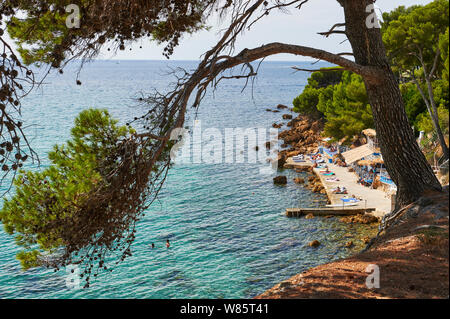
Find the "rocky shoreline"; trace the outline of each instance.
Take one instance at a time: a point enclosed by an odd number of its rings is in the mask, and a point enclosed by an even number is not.
[[[288,129],[283,131],[279,134],[279,138],[283,140],[282,149],[279,153],[278,158],[278,168],[285,168],[287,159],[300,154],[304,154],[317,153],[319,144],[322,140],[322,134],[324,125],[323,121],[313,119],[306,115],[299,115],[296,117],[290,114],[282,114],[282,120],[289,120],[286,124]],[[306,178],[295,178],[294,181],[297,184],[301,184],[315,193],[327,194],[325,189],[320,180],[314,173],[312,167],[303,167],[294,169],[299,173],[306,172],[312,174]],[[274,183],[280,185],[286,184],[287,180],[285,176],[278,176],[274,179]],[[285,110],[289,107],[282,105],[278,105],[276,111]],[[284,127],[284,123],[274,123],[272,127],[279,128]],[[270,142],[268,142],[265,147],[270,148]],[[269,109],[266,110],[274,112]]]
[[[260,299],[381,299],[405,298],[416,299],[424,298],[431,299],[439,298],[449,299],[449,195],[447,186],[444,193],[433,193],[425,194],[421,200],[407,207],[392,226],[382,233],[369,250],[357,254],[351,257],[315,267],[282,282],[255,298]],[[369,276],[373,273],[374,267],[378,267],[380,274],[380,283],[378,287],[371,286],[367,284]],[[311,243],[317,245],[321,243]]]
[[[424,201],[410,205],[399,219],[399,222],[382,233],[369,250],[335,262],[315,267],[278,284],[255,298],[260,299],[296,299],[331,298],[449,298],[449,253],[448,224],[449,218],[448,185],[444,193],[424,194]],[[291,119],[286,125],[290,128],[280,133],[279,137],[285,141],[279,154],[278,163],[279,168],[285,168],[287,158],[301,154],[316,153],[322,137],[324,123],[303,115],[295,117],[282,116],[284,120]],[[302,177],[295,178],[294,182],[308,188],[314,192],[326,194],[326,191],[320,179],[310,166],[294,168],[299,173],[306,172],[312,174],[306,178]],[[380,289],[367,288],[366,281],[368,275],[367,268],[374,265],[379,266],[383,272]],[[376,224],[380,222],[376,216],[365,215],[348,216],[340,218],[341,222],[349,223]],[[277,184],[287,184],[286,176],[279,176],[273,181]],[[309,246],[315,248],[322,244],[314,240]],[[361,240],[366,244],[370,242],[370,238],[366,237]],[[354,243],[350,240],[346,245],[349,249]],[[278,106],[277,112],[287,108]],[[273,127],[281,127],[284,125],[275,123]],[[307,220],[315,216],[306,216]],[[407,265],[402,261],[408,261]]]
[[[278,164],[281,169],[289,157],[295,156],[301,154],[305,154],[316,153],[318,150],[319,144],[322,139],[321,133],[322,134],[324,125],[323,121],[311,119],[309,116],[300,115],[295,118],[291,116],[290,120],[287,124],[288,129],[281,132],[278,136],[285,142],[282,146],[283,150],[279,151]]]

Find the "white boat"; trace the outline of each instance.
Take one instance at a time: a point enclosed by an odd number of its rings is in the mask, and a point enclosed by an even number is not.
[[[347,203],[343,205],[342,204],[326,205],[326,207],[330,208],[334,208],[347,207],[358,206],[360,202],[356,202],[358,203]]]

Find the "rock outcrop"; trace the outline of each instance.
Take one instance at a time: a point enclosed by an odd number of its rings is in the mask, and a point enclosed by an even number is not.
[[[311,247],[316,248],[320,246],[321,244],[319,241],[315,240],[309,243],[310,248]]]
[[[380,221],[377,217],[372,215],[366,214],[358,214],[360,215],[342,217],[340,220],[343,222],[347,223],[351,223],[370,224],[379,223]]]
[[[271,126],[274,128],[278,129],[282,127],[283,125],[284,124],[279,124],[275,123]]]
[[[278,176],[273,179],[274,183],[274,184],[281,185],[286,185],[287,183],[287,177],[285,176]]]
[[[323,130],[323,122],[319,120],[314,120],[307,116],[300,115],[287,123],[288,130],[282,131],[278,137],[284,141],[283,145],[286,150],[280,151],[289,157],[289,153],[297,152],[297,154],[315,153],[318,149],[319,143],[322,139],[321,134]],[[289,120],[292,115],[286,114],[282,117]]]
[[[449,293],[449,202],[448,191],[442,193],[429,191],[424,194],[426,201],[414,203],[404,208],[400,215],[396,215],[395,221],[374,240],[369,248],[351,257],[342,259],[315,267],[284,281],[284,287],[292,287],[288,290],[282,289],[279,284],[268,290],[256,299],[403,299],[448,299]],[[376,289],[367,286],[368,269],[375,264],[381,267],[381,286]],[[365,237],[362,241],[369,242],[369,238]]]

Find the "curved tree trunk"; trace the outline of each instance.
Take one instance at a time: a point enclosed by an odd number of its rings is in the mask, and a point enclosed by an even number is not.
[[[367,28],[366,21],[368,14],[365,9],[375,1],[368,0],[338,0],[344,9],[346,21],[346,34],[352,46],[356,62],[361,65],[375,67],[382,71],[376,82],[367,77],[363,76],[372,110],[380,146],[389,174],[398,187],[396,208],[410,203],[418,199],[424,191],[430,189],[443,190],[416,141],[405,111],[404,105],[397,81],[389,65],[379,28]]]
[[[431,85],[431,81],[427,77],[425,74],[429,95],[427,96],[421,87],[419,82],[414,76],[413,78],[417,88],[423,99],[425,103],[432,122],[434,128],[438,137],[439,143],[442,149],[444,157],[447,161],[449,158],[449,150],[446,144],[445,138],[440,127],[438,115],[438,111],[436,105],[434,101],[434,97],[433,90]]]
[[[438,137],[439,142],[441,146],[445,160],[449,160],[449,150],[445,140],[445,138],[442,132],[439,121],[438,109],[437,109],[435,101],[434,94],[430,78],[426,76],[426,81],[429,94],[429,99],[431,106],[431,116],[432,122]]]

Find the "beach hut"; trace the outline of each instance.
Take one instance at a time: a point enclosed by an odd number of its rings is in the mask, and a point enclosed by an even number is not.
[[[359,147],[353,149],[349,151],[342,153],[343,156],[345,160],[348,165],[351,165],[358,161],[363,159],[373,154],[374,154],[374,150],[367,144],[366,144]]]
[[[366,138],[367,139],[367,143],[372,149],[376,150],[380,149],[379,148],[377,137],[377,134],[375,130],[373,129],[365,129],[367,130],[363,130],[362,133]]]

